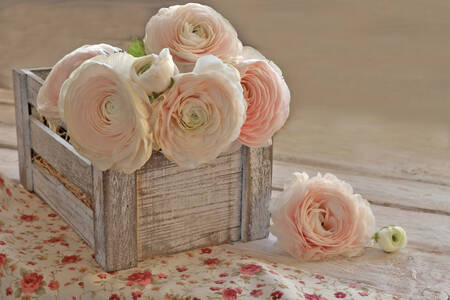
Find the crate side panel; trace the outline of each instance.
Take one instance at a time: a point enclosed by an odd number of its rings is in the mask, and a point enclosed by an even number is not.
[[[157,254],[178,252],[198,247],[219,244],[240,239],[240,233],[242,174],[242,162],[241,149],[219,156],[214,162],[202,165],[195,169],[184,169],[167,160],[161,152],[154,152],[151,158],[144,167],[137,172],[138,236],[138,254],[141,259]]]
[[[90,162],[78,154],[72,146],[38,120],[33,117],[30,119],[31,145],[33,150],[51,164],[54,168],[86,194],[91,197],[93,196],[93,183],[92,166]]]
[[[59,180],[42,169],[38,166],[33,164],[32,169],[34,181],[34,191],[54,209],[89,245],[92,249],[94,246],[94,228],[93,211],[87,207],[81,202],[59,182]]]

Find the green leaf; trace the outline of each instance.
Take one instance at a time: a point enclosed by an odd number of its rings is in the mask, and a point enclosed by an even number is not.
[[[135,38],[134,37],[131,44],[128,48],[127,52],[133,56],[136,57],[141,57],[146,55],[144,44],[142,40]]]

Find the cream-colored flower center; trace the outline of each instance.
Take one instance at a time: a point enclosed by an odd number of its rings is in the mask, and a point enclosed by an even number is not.
[[[191,130],[199,129],[207,124],[209,119],[208,113],[203,103],[199,101],[195,100],[187,101],[182,103],[179,111],[181,119],[180,121],[181,125],[184,129]]]
[[[200,37],[204,39],[208,36],[207,35],[204,29],[201,25],[194,25],[192,28],[192,33],[193,33]]]
[[[101,117],[108,122],[112,120],[113,118],[119,114],[120,109],[118,101],[115,100],[113,96],[109,96],[104,99],[101,103]]]
[[[208,25],[202,24],[193,24],[186,22],[183,27],[182,33],[180,38],[183,45],[193,47],[197,47],[201,45],[206,42],[209,38],[210,34],[210,30]]]

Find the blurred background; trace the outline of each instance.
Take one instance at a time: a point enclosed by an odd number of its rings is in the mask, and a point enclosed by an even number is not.
[[[417,0],[338,1],[264,0],[229,0],[225,1],[198,1],[214,8],[231,21],[244,44],[252,45],[279,65],[291,90],[291,114],[286,126],[276,135],[274,143],[276,160],[297,164],[311,170],[342,172],[351,174],[411,180],[450,186],[450,2],[446,0],[421,1]],[[74,1],[40,0],[0,0],[0,122],[13,126],[11,69],[20,67],[51,66],[65,54],[82,45],[104,42],[126,49],[133,37],[143,37],[146,22],[160,8],[188,1],[135,0],[121,1],[110,0]],[[0,134],[0,147],[14,149],[15,135],[4,129]],[[0,160],[5,165],[15,158],[2,153]]]

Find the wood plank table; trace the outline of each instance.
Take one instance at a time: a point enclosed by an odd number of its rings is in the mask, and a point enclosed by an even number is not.
[[[450,131],[446,124],[427,123],[410,125],[398,121],[382,122],[371,117],[359,114],[349,120],[349,113],[343,115],[336,112],[310,108],[302,111],[301,117],[297,116],[280,132],[275,141],[275,156],[273,178],[273,196],[279,194],[285,181],[293,171],[305,171],[312,175],[318,172],[330,172],[352,184],[355,190],[371,202],[378,226],[397,223],[406,229],[409,241],[407,248],[395,254],[386,254],[378,249],[369,248],[364,256],[352,259],[338,259],[324,262],[302,263],[302,268],[311,272],[318,272],[346,282],[357,281],[389,293],[413,299],[448,299],[450,294],[450,161]],[[12,108],[12,91],[0,90],[0,172],[13,179],[18,179],[18,167],[15,129]],[[239,243],[229,246],[236,250],[241,250],[255,257],[270,258],[289,264],[299,262],[273,246],[274,241],[272,237],[268,239],[247,243]],[[325,119],[329,122],[313,122]]]

